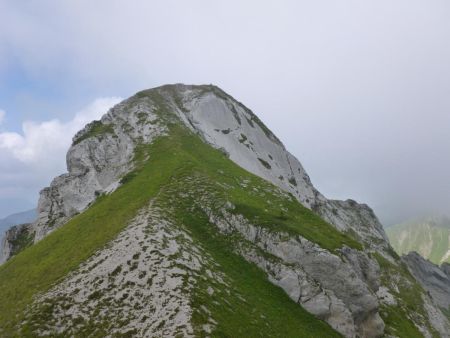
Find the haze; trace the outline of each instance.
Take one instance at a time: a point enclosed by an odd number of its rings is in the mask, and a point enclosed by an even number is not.
[[[351,199],[370,204],[385,225],[433,212],[450,214],[450,4],[447,0],[303,1],[108,1],[14,1],[0,0],[0,217],[35,206],[39,190],[50,183],[51,178],[65,171],[65,154],[73,134],[89,120],[100,117],[110,106],[142,89],[169,83],[215,83],[253,110],[301,161],[317,188],[329,198]]]

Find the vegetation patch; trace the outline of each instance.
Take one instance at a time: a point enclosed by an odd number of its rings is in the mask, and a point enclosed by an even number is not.
[[[144,112],[139,112],[138,114],[137,112],[138,122],[138,123],[143,124],[147,122],[148,114]]]
[[[18,225],[18,232],[15,238],[10,241],[11,247],[11,256],[13,256],[17,254],[23,250],[33,244],[34,236],[32,232],[31,234],[28,227],[23,225],[22,226]]]
[[[234,117],[238,123],[240,126],[242,122],[240,117],[239,114],[236,109],[232,103],[229,103],[228,106],[229,108],[232,112]]]
[[[114,131],[112,124],[104,124],[100,121],[92,121],[88,126],[88,131],[83,134],[74,140],[73,145],[75,145],[81,142],[86,139],[94,137],[96,137],[107,134],[115,134]]]
[[[439,337],[438,333],[431,327],[428,324],[427,316],[422,297],[424,291],[422,288],[410,273],[406,266],[402,261],[398,266],[394,265],[378,253],[372,254],[379,264],[381,269],[381,281],[384,286],[388,287],[390,293],[396,296],[397,301],[399,302],[397,306],[392,306],[382,305],[380,313],[386,325],[385,332],[387,334],[408,338],[418,337],[424,337],[414,323],[418,323],[427,328],[434,336]]]
[[[243,143],[247,141],[247,136],[245,134],[241,133],[239,140],[240,143]]]
[[[253,264],[249,263],[239,255],[233,252],[236,245],[233,236],[219,234],[214,225],[209,223],[207,216],[200,209],[190,210],[190,200],[186,200],[181,208],[177,210],[177,215],[181,224],[187,228],[197,242],[209,253],[227,277],[228,286],[216,284],[207,279],[199,279],[195,288],[192,300],[192,307],[197,310],[193,313],[193,322],[196,336],[204,337],[203,325],[208,324],[210,316],[217,324],[210,336],[216,337],[299,337],[299,333],[305,337],[341,337],[328,324],[316,318],[290,299],[283,290],[269,282],[264,272]],[[214,288],[214,293],[207,293],[212,284]],[[201,308],[206,308],[210,313],[205,313]]]
[[[258,158],[258,159],[260,162],[265,168],[270,170],[271,169],[271,165],[266,161],[264,159]]]

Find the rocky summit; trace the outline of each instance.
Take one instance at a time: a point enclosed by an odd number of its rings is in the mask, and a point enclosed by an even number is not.
[[[36,222],[11,229],[6,235],[2,250],[5,263],[0,266],[0,337],[367,337],[449,337],[448,303],[439,302],[434,294],[426,290],[420,275],[394,252],[378,219],[368,206],[354,201],[329,200],[315,189],[301,164],[251,110],[214,85],[193,86],[177,84],[142,91],[112,108],[101,120],[92,122],[74,136],[72,145],[67,154],[67,173],[55,178],[49,187],[41,191]]]

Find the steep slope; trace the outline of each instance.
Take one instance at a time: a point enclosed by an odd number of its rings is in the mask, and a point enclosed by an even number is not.
[[[384,333],[398,337],[447,336],[448,322],[390,247],[379,222],[368,207],[354,202],[329,201],[315,190],[299,162],[287,153],[280,141],[249,110],[216,87],[174,85],[141,92],[113,108],[102,120],[90,124],[76,136],[67,157],[69,172],[53,181],[42,193],[39,205],[39,219],[29,229],[34,235],[35,244],[25,249],[0,267],[0,326],[2,336],[102,336],[108,333],[113,335],[198,336],[229,336],[330,337],[341,334],[347,337],[378,337]]]
[[[117,178],[130,170],[129,165],[136,144],[148,143],[167,131],[167,124],[161,122],[161,112],[166,108],[176,123],[182,122],[206,142],[227,153],[230,159],[248,171],[267,180],[286,191],[290,192],[306,207],[312,209],[342,231],[350,231],[367,245],[387,248],[387,238],[381,225],[370,208],[352,201],[338,201],[328,200],[314,188],[307,174],[297,159],[290,154],[279,140],[250,110],[215,86],[196,86],[174,85],[161,87],[157,90],[143,91],[118,105],[100,121],[92,124],[75,136],[74,143],[67,156],[69,173],[56,178],[49,188],[43,190],[39,204],[40,215],[35,227],[37,241],[49,231],[84,209],[95,199],[96,193],[113,190],[117,185]],[[90,137],[99,135],[100,139]],[[88,138],[90,142],[82,142]]]
[[[391,244],[399,255],[406,254],[412,251],[418,252],[420,255],[436,264],[440,264],[444,262],[450,262],[450,219],[442,216],[431,216],[425,218],[414,220],[401,224],[395,225],[386,229]]]
[[[230,335],[250,335],[295,336],[297,332],[306,332],[313,336],[334,335],[330,328],[312,317],[266,280],[263,273],[233,252],[233,247],[240,243],[215,231],[204,212],[194,213],[191,209],[197,207],[193,200],[186,200],[194,187],[202,187],[192,180],[199,174],[214,175],[209,181],[214,187],[213,192],[217,193],[221,185],[229,185],[233,193],[254,203],[253,194],[247,195],[238,182],[256,180],[255,185],[267,189],[271,186],[235,166],[220,153],[207,146],[196,137],[180,131],[181,135],[161,138],[138,155],[151,157],[124,179],[125,183],[114,193],[101,197],[86,211],[3,265],[0,272],[1,298],[2,327],[24,335],[48,334],[75,332],[79,335],[101,334],[101,329],[115,332],[114,324],[124,334],[129,328],[127,323],[117,322],[113,316],[108,323],[96,320],[105,308],[135,308],[135,303],[121,297],[125,294],[140,298],[132,293],[133,289],[158,292],[149,288],[155,284],[163,295],[159,302],[166,312],[172,298],[179,298],[170,290],[178,288],[176,280],[187,274],[180,285],[187,288],[197,286],[194,290],[181,290],[192,307],[187,314],[192,330],[201,331],[205,325],[218,324],[215,332]],[[170,312],[166,316],[157,310],[151,317],[151,302],[146,309],[148,318],[144,319],[132,311],[129,326],[138,320],[145,330],[152,330],[155,318],[166,321],[158,328],[162,334],[174,327]],[[336,246],[346,242],[354,243],[295,202],[294,207],[309,216],[311,223],[335,236]],[[64,301],[70,301],[71,312],[83,307],[86,317],[76,312],[73,317],[59,319],[67,308]],[[77,269],[64,282],[51,289],[51,285],[73,269]],[[119,298],[115,304],[109,297],[108,288]],[[123,230],[118,238],[104,249],[96,252]],[[45,291],[37,302],[30,298],[39,291]],[[26,322],[17,322],[16,313],[21,313]],[[178,181],[191,177],[190,186]],[[299,229],[293,228],[291,232],[309,231],[309,227]],[[69,287],[72,281],[76,281],[79,291]],[[149,214],[154,214],[147,223],[141,219]],[[74,295],[81,293],[79,306]],[[77,266],[92,256],[86,265]],[[292,197],[284,202],[293,205]],[[21,280],[21,287],[17,288],[16,280]],[[30,301],[32,305],[22,312]],[[69,327],[60,327],[63,321]],[[220,284],[221,278],[227,285]],[[126,243],[121,247],[124,237]],[[158,278],[155,273],[163,274]],[[258,202],[265,199],[260,196]],[[186,265],[186,261],[195,266]],[[147,331],[138,331],[143,335]]]
[[[412,252],[402,257],[403,261],[405,262],[412,273],[424,288],[426,290],[430,293],[434,301],[450,316],[450,266],[448,263],[444,263],[441,268],[426,260],[421,256],[415,252]]]

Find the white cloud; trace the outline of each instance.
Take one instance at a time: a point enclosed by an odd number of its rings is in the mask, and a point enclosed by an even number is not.
[[[97,99],[81,111],[75,114],[74,118],[67,122],[62,122],[57,119],[41,122],[25,121],[22,127],[22,133],[10,132],[6,132],[0,133],[0,149],[5,151],[12,155],[12,157],[26,164],[36,166],[60,163],[64,163],[64,155],[71,143],[73,135],[86,124],[91,121],[100,118],[111,107],[122,99],[115,97],[109,98],[101,98]],[[0,121],[2,115],[0,110]]]
[[[118,96],[108,98],[99,98],[74,115],[72,119],[66,122],[56,119],[40,122],[24,121],[21,133],[11,132],[0,132],[0,216],[8,215],[15,211],[19,211],[36,206],[39,191],[50,183],[54,177],[66,171],[66,152],[70,146],[73,135],[91,121],[100,118],[111,107],[121,100]]]
[[[1,125],[3,121],[6,114],[4,110],[0,109],[0,125]]]

